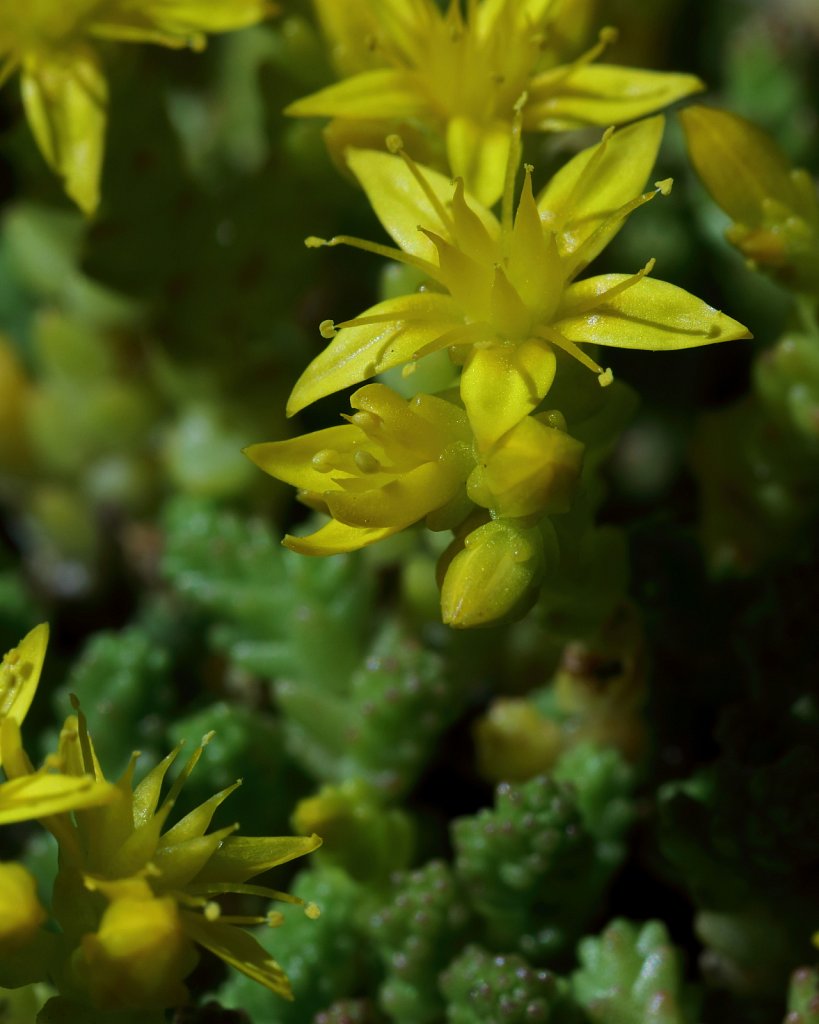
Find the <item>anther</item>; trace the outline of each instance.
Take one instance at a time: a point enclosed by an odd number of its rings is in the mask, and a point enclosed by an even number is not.
[[[319,325],[319,331],[322,337],[326,340],[330,340],[336,336],[336,330],[333,319],[324,319]]]
[[[673,178],[669,177],[660,181],[655,182],[654,185],[663,196],[667,196],[671,194],[673,183]]]
[[[404,149],[404,145],[402,137],[396,133],[392,133],[387,136],[385,142],[388,150],[392,155],[397,155]]]
[[[607,387],[613,383],[614,377],[611,367],[607,369],[598,375],[597,379],[601,387]]]
[[[380,471],[382,467],[378,459],[369,452],[363,449],[359,449],[354,454],[353,459],[356,466],[362,473],[367,474],[375,473]]]

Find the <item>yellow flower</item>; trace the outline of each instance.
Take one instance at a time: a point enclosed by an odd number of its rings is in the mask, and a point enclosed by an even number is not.
[[[806,171],[793,168],[771,138],[750,121],[729,112],[695,105],[681,113],[691,160],[708,191],[734,222],[727,230],[726,236],[750,261],[771,271],[787,285],[812,291],[819,291],[819,202],[814,181]]]
[[[193,966],[187,951],[191,942],[202,946],[284,998],[292,998],[288,980],[277,963],[238,925],[262,923],[279,924],[281,916],[235,917],[222,914],[215,897],[231,892],[299,903],[300,899],[264,886],[247,884],[248,879],[319,847],[320,837],[235,837],[236,824],[208,833],[213,814],[239,783],[220,791],[166,830],[167,821],[180,792],[212,734],[203,738],[161,803],[160,796],[166,774],[180,753],[181,744],[133,787],[137,753],[116,785],[106,783],[82,714],[67,718],[60,737],[58,760],[67,778],[91,778],[115,791],[118,798],[100,807],[77,809],[73,815],[49,812],[41,821],[58,839],[61,866],[55,885],[54,912],[67,943],[83,950],[71,960],[76,985],[85,987],[92,1001],[117,999],[104,975],[116,961],[116,975],[128,979],[118,996],[138,1001],[129,1005],[149,1007],[166,998],[170,1006],[179,992],[182,978]],[[161,957],[161,949],[142,942],[132,931],[151,919],[168,942],[173,968],[169,976],[156,979],[156,989],[139,988],[143,957]],[[6,771],[15,782],[23,783],[31,770],[17,732],[3,736]],[[109,910],[100,914],[98,893],[109,900]]]
[[[45,921],[47,916],[38,898],[35,880],[22,865],[13,862],[0,864],[0,954],[10,952],[23,946],[33,938],[39,928]]]
[[[97,43],[106,40],[152,43],[172,47],[204,48],[206,34],[233,30],[257,23],[273,9],[268,0],[24,0],[5,0],[0,7],[0,86],[19,68],[24,109],[39,148],[49,165],[63,178],[66,192],[87,215],[93,213],[99,203],[99,182],[103,155],[108,96],[106,77],[97,52]]]
[[[283,441],[258,444],[245,449],[249,458],[271,475],[298,488],[307,504],[327,510],[333,520],[308,537],[286,536],[283,543],[292,550],[311,555],[328,555],[357,549],[383,539],[423,519],[432,530],[456,529],[479,506],[496,518],[525,520],[527,525],[538,521],[543,515],[568,511],[579,479],[584,447],[565,432],[565,423],[558,414],[524,418],[483,453],[477,445],[462,407],[447,399],[422,393],[407,401],[381,383],[361,387],[350,399],[354,413],[347,424]]]
[[[484,452],[539,405],[553,384],[559,350],[572,356],[599,375],[603,385],[612,379],[580,346],[586,344],[653,350],[674,350],[750,336],[746,328],[678,287],[648,277],[653,260],[635,275],[610,274],[574,280],[616,234],[631,212],[671,186],[661,181],[655,191],[641,192],[655,160],[664,123],[658,116],[616,132],[608,129],[601,142],[570,159],[535,200],[528,166],[517,210],[513,210],[513,184],[519,156],[519,123],[514,136],[500,221],[457,182],[411,162],[394,136],[389,142],[393,153],[349,150],[348,161],[381,221],[399,249],[341,235],[328,241],[307,239],[308,246],[350,244],[419,268],[433,284],[417,293],[381,302],[350,321],[322,324],[322,334],[333,339],[298,379],[288,405],[289,416],[327,394],[445,348],[463,366],[459,390],[480,450]]]
[[[515,104],[525,93],[524,128],[533,131],[554,131],[589,125],[619,124],[641,117],[703,88],[695,76],[647,71],[592,63],[615,34],[609,29],[602,31],[599,43],[572,63],[563,63],[566,44],[585,23],[585,7],[541,0],[469,0],[463,15],[460,0],[451,0],[444,14],[433,0],[380,0],[376,5],[362,0],[316,0],[316,7],[337,65],[351,76],[290,105],[286,112],[295,116],[326,116],[340,119],[381,123],[381,134],[395,121],[417,121],[444,139],[449,167],[484,204],[492,205],[502,192]]]
[[[52,757],[36,772],[27,761],[24,775],[0,784],[0,825],[13,823],[100,804],[116,797],[112,787],[99,783],[91,775],[81,774],[71,777],[61,774],[59,758]],[[20,728],[35,695],[43,664],[49,633],[48,624],[41,624],[28,633],[18,646],[6,654],[0,666],[0,764],[10,777],[7,751],[16,752],[20,747]]]
[[[288,440],[254,445],[245,450],[248,457],[268,473],[300,489],[311,503],[322,503],[334,519],[309,537],[286,536],[284,545],[303,554],[326,555],[355,549],[377,542],[436,512],[437,529],[457,525],[469,510],[463,485],[474,464],[471,433],[463,409],[436,396],[419,395],[407,402],[383,384],[372,384],[359,389],[350,400],[355,411],[346,424]]]

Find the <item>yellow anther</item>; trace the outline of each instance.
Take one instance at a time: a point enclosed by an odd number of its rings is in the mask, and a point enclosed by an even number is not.
[[[326,340],[330,340],[336,336],[336,329],[333,320],[325,319],[319,325],[319,331],[322,337]]]

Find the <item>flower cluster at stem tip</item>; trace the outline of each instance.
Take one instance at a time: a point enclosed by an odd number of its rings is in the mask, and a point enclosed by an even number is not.
[[[559,558],[551,517],[568,512],[582,481],[584,448],[561,410],[550,405],[549,392],[568,360],[575,359],[607,387],[614,377],[584,345],[666,352],[751,336],[744,326],[681,289],[652,277],[653,258],[633,273],[581,276],[637,208],[672,190],[670,178],[647,187],[661,142],[665,120],[659,114],[604,133],[598,143],[578,152],[536,193],[533,167],[523,162],[523,132],[633,120],[699,88],[697,79],[591,65],[591,55],[563,66],[548,45],[569,5],[505,0],[450,4],[444,15],[428,0],[352,4],[341,10],[319,1],[318,12],[348,78],[288,107],[289,114],[375,121],[381,129],[402,121],[411,133],[442,134],[446,156],[434,166],[417,163],[395,131],[387,136],[385,149],[346,144],[342,157],[394,244],[388,245],[345,235],[306,239],[308,247],[350,245],[407,266],[419,283],[416,291],[380,302],[350,320],[321,322],[320,332],[329,343],[297,380],[286,410],[291,416],[321,398],[402,367],[402,397],[385,383],[367,384],[352,395],[348,423],[291,439],[250,446],[246,454],[268,473],[296,487],[305,503],[330,515],[330,521],[308,536],[286,536],[284,545],[307,555],[326,555],[367,546],[422,520],[430,530],[452,530],[455,537],[438,564],[443,620],[456,628],[484,625],[520,614],[534,600],[539,582]],[[453,372],[412,394],[415,367],[448,353]],[[369,57],[356,44],[354,26],[369,28]],[[460,70],[458,89],[445,86],[455,67]],[[336,129],[335,141],[362,137]]]
[[[213,734],[206,735],[162,797],[166,776],[181,752],[181,744],[134,785],[137,752],[116,783],[105,778],[77,700],[61,731],[57,751],[35,770],[22,745],[20,725],[35,694],[46,650],[48,626],[33,629],[4,659],[0,671],[0,750],[6,781],[0,785],[0,824],[36,819],[55,837],[59,850],[59,867],[52,896],[51,920],[40,903],[32,875],[18,862],[0,862],[0,986],[9,987],[46,980],[55,986],[63,1003],[82,1011],[158,1011],[188,1002],[184,980],[197,963],[200,946],[282,997],[293,998],[287,976],[244,926],[266,924],[276,928],[284,922],[281,912],[248,915],[224,913],[218,901],[224,895],[303,903],[299,898],[248,880],[286,862],[314,851],[321,843],[320,837],[246,837],[236,835],[236,824],[208,832],[215,812],[240,783],[230,785],[167,827],[174,804]],[[304,909],[309,917],[318,916],[318,908],[309,903]]]

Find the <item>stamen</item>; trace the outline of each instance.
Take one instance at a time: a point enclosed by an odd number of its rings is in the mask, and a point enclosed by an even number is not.
[[[369,452],[363,449],[358,449],[353,456],[353,460],[357,468],[364,474],[371,474],[379,472],[383,467],[376,457]]]
[[[322,337],[326,340],[330,340],[334,338],[336,334],[336,329],[333,321],[329,319],[326,319],[319,324],[319,331]]]
[[[312,235],[305,239],[305,244],[307,248],[333,247],[340,245],[346,245],[379,255],[385,258],[416,267],[429,276],[434,276],[438,268],[424,259],[409,254],[397,248],[346,235],[339,235],[327,240]]]
[[[306,906],[304,911],[306,916],[312,920],[316,920],[320,917],[321,911],[317,904],[313,902],[309,902]]]
[[[444,228],[452,234],[454,227],[451,217],[418,166],[406,152],[403,146],[403,141],[398,134],[390,134],[386,140],[386,145],[391,154],[397,155],[401,158],[430,203]]]
[[[606,372],[594,360],[575,343],[568,339],[552,328],[541,326],[535,332],[538,336],[561,349],[577,360],[584,366],[599,376]]]
[[[597,243],[600,235],[610,230],[613,223],[623,221],[644,204],[651,201],[659,194],[668,195],[670,191],[669,179],[658,183],[656,190],[641,195],[624,204],[608,216],[576,250],[571,254],[573,258],[564,262],[566,279],[570,280],[583,270],[591,260],[586,258],[585,253],[592,249],[595,256],[599,250]]]
[[[319,473],[327,473],[331,472],[336,468],[335,463],[338,458],[338,452],[330,449],[322,449],[312,457],[311,462],[312,468]]]

